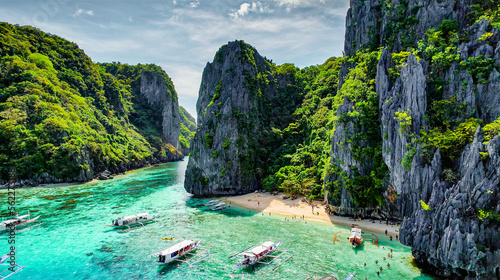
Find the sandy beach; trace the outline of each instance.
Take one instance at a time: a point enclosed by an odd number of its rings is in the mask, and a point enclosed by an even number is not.
[[[247,208],[263,212],[280,215],[286,217],[296,217],[302,219],[322,222],[346,226],[350,227],[352,224],[356,224],[361,228],[367,230],[384,234],[387,229],[388,235],[399,236],[399,228],[395,225],[388,225],[384,222],[380,223],[377,220],[374,224],[367,219],[363,220],[355,220],[351,218],[328,215],[320,202],[315,201],[314,204],[318,206],[313,208],[305,202],[301,202],[302,196],[294,200],[287,199],[283,201],[282,196],[284,194],[279,194],[274,196],[268,193],[252,193],[244,195],[225,198],[225,201]]]

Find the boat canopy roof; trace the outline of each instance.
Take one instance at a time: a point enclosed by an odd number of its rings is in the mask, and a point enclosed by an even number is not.
[[[351,238],[360,238],[361,240],[362,232],[361,234],[361,229],[357,227],[356,227],[352,228],[350,239]]]
[[[147,217],[148,215],[147,211],[146,213],[142,213],[129,216],[127,216],[120,219],[127,220],[134,219],[138,218]]]
[[[259,254],[268,249],[274,245],[274,243],[270,241],[268,241],[251,249],[251,253],[255,254]]]
[[[194,245],[194,241],[190,240],[185,240],[172,246],[160,252],[160,255],[168,255],[190,245]]]
[[[360,236],[361,232],[361,228],[355,227],[356,228],[352,228],[351,233],[352,235],[356,235],[354,234],[358,235],[359,234]]]

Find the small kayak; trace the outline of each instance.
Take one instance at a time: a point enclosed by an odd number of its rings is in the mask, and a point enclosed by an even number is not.
[[[168,238],[161,238],[162,240],[166,240],[171,241],[175,239],[172,237]]]

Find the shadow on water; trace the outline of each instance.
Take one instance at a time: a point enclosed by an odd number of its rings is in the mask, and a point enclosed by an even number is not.
[[[178,268],[180,266],[185,264],[183,264],[178,262],[175,262],[171,263],[158,265],[158,267],[157,271],[159,275],[163,275],[167,274],[172,271]]]
[[[229,206],[228,208],[221,210],[215,210],[217,211],[212,210],[210,206],[207,206],[204,204],[214,199],[203,199],[190,197],[186,202],[186,206],[190,208],[195,208],[201,212],[205,212],[221,214],[227,217],[251,217],[260,214],[261,212],[254,210],[250,210],[233,204],[226,202]],[[223,201],[225,200],[220,200]]]
[[[355,254],[358,255],[356,254],[360,253],[364,251],[364,242],[357,247],[358,248],[353,249]]]

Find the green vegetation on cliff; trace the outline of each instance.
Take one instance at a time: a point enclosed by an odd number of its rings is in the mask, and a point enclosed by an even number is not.
[[[300,71],[288,64],[280,67],[276,70],[294,76],[296,80],[300,80],[302,88],[296,89],[303,92],[303,101],[291,116],[294,120],[282,131],[276,131],[283,140],[283,145],[272,154],[273,164],[268,167],[270,173],[264,181],[264,188],[269,189],[277,188],[288,193],[304,194],[312,198],[321,196],[325,169],[328,164],[332,132],[334,125],[335,115],[333,109],[334,98],[338,84],[338,77],[342,59],[331,58],[322,65],[308,67]]]
[[[179,143],[180,149],[184,155],[190,154],[189,153],[190,144],[195,134],[197,126],[196,125],[196,120],[187,112],[188,111],[181,106],[180,105],[179,110],[181,119],[180,128]]]
[[[120,165],[152,158],[158,156],[165,156],[178,153],[174,147],[158,138],[158,126],[154,117],[157,112],[135,103],[140,99],[135,92],[138,74],[144,69],[159,73],[169,82],[168,76],[157,66],[119,66],[131,72],[123,75],[110,74],[107,68],[114,65],[101,65],[93,63],[77,45],[54,35],[47,34],[31,27],[20,27],[0,22],[0,175],[3,180],[8,179],[7,173],[11,168],[15,168],[19,179],[33,178],[46,173],[58,179],[69,180],[89,180],[92,176],[91,172],[98,172],[107,168],[114,169]],[[172,90],[172,98],[176,98],[176,94]]]
[[[303,194],[311,198],[322,198],[324,194],[323,184],[325,176],[335,172],[342,176],[349,192],[355,201],[362,205],[377,205],[381,203],[382,185],[382,180],[387,170],[382,160],[380,148],[371,148],[381,142],[380,131],[378,121],[378,98],[374,90],[374,81],[376,65],[380,52],[360,53],[350,59],[349,63],[359,65],[351,71],[340,90],[337,91],[340,67],[347,60],[343,58],[331,58],[321,65],[308,67],[301,70],[288,68],[288,74],[293,73],[295,77],[301,81],[299,90],[304,96],[302,102],[291,116],[293,121],[282,131],[278,131],[284,143],[271,155],[272,163],[268,168],[269,174],[263,182],[264,188],[281,190],[288,193]],[[371,171],[365,175],[355,171],[352,177],[348,178],[335,166],[330,166],[331,141],[333,132],[339,123],[346,123],[353,122],[358,132],[350,135],[343,145],[351,143],[355,160],[366,163]],[[353,104],[353,109],[337,117],[337,109],[346,99]],[[333,193],[337,192],[340,182],[327,185],[327,190]]]

